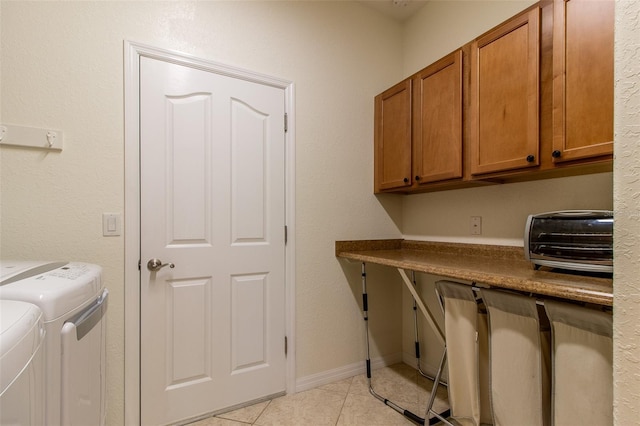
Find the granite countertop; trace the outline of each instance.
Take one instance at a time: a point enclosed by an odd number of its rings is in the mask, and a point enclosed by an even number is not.
[[[543,268],[536,270],[524,257],[523,248],[517,247],[448,243],[427,242],[396,239],[394,240],[375,240],[335,241],[336,257],[368,263],[372,263],[421,272],[488,286],[530,293],[537,295],[609,306],[613,306],[613,279],[557,272]]]

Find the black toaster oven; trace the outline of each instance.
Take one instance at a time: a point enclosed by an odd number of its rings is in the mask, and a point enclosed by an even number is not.
[[[527,220],[524,238],[525,258],[534,264],[535,269],[541,266],[580,271],[612,273],[613,269],[613,212],[602,210],[567,210],[530,215]]]

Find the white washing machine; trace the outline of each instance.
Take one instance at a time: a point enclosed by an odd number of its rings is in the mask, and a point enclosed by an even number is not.
[[[28,302],[37,306],[42,312],[46,334],[44,343],[45,367],[45,425],[104,425],[106,417],[106,325],[105,316],[109,291],[102,286],[102,270],[100,266],[86,263],[74,262],[4,261],[0,262],[0,300],[11,300]]]
[[[44,395],[44,362],[43,345],[45,333],[41,310],[37,306],[25,302],[0,300],[0,425],[40,425],[44,423],[45,406]]]

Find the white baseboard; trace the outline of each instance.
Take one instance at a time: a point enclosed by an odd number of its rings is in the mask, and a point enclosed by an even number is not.
[[[296,380],[296,386],[295,391],[298,392],[304,391],[341,380],[343,380],[357,375],[366,373],[366,365],[365,361],[355,363],[319,373],[300,378]],[[400,352],[373,359],[371,359],[371,369],[373,370],[395,364],[403,361],[403,354]]]

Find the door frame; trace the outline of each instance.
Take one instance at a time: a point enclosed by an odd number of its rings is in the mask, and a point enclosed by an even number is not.
[[[139,83],[140,60],[142,56],[190,67],[283,89],[285,96],[285,112],[287,116],[287,130],[285,134],[285,224],[287,228],[287,241],[285,246],[285,331],[288,341],[285,375],[287,393],[295,393],[295,234],[295,95],[293,82],[202,59],[187,54],[124,40],[124,172],[125,176],[124,243],[124,369],[124,424],[140,424],[140,306],[141,302],[140,289],[140,194]]]

